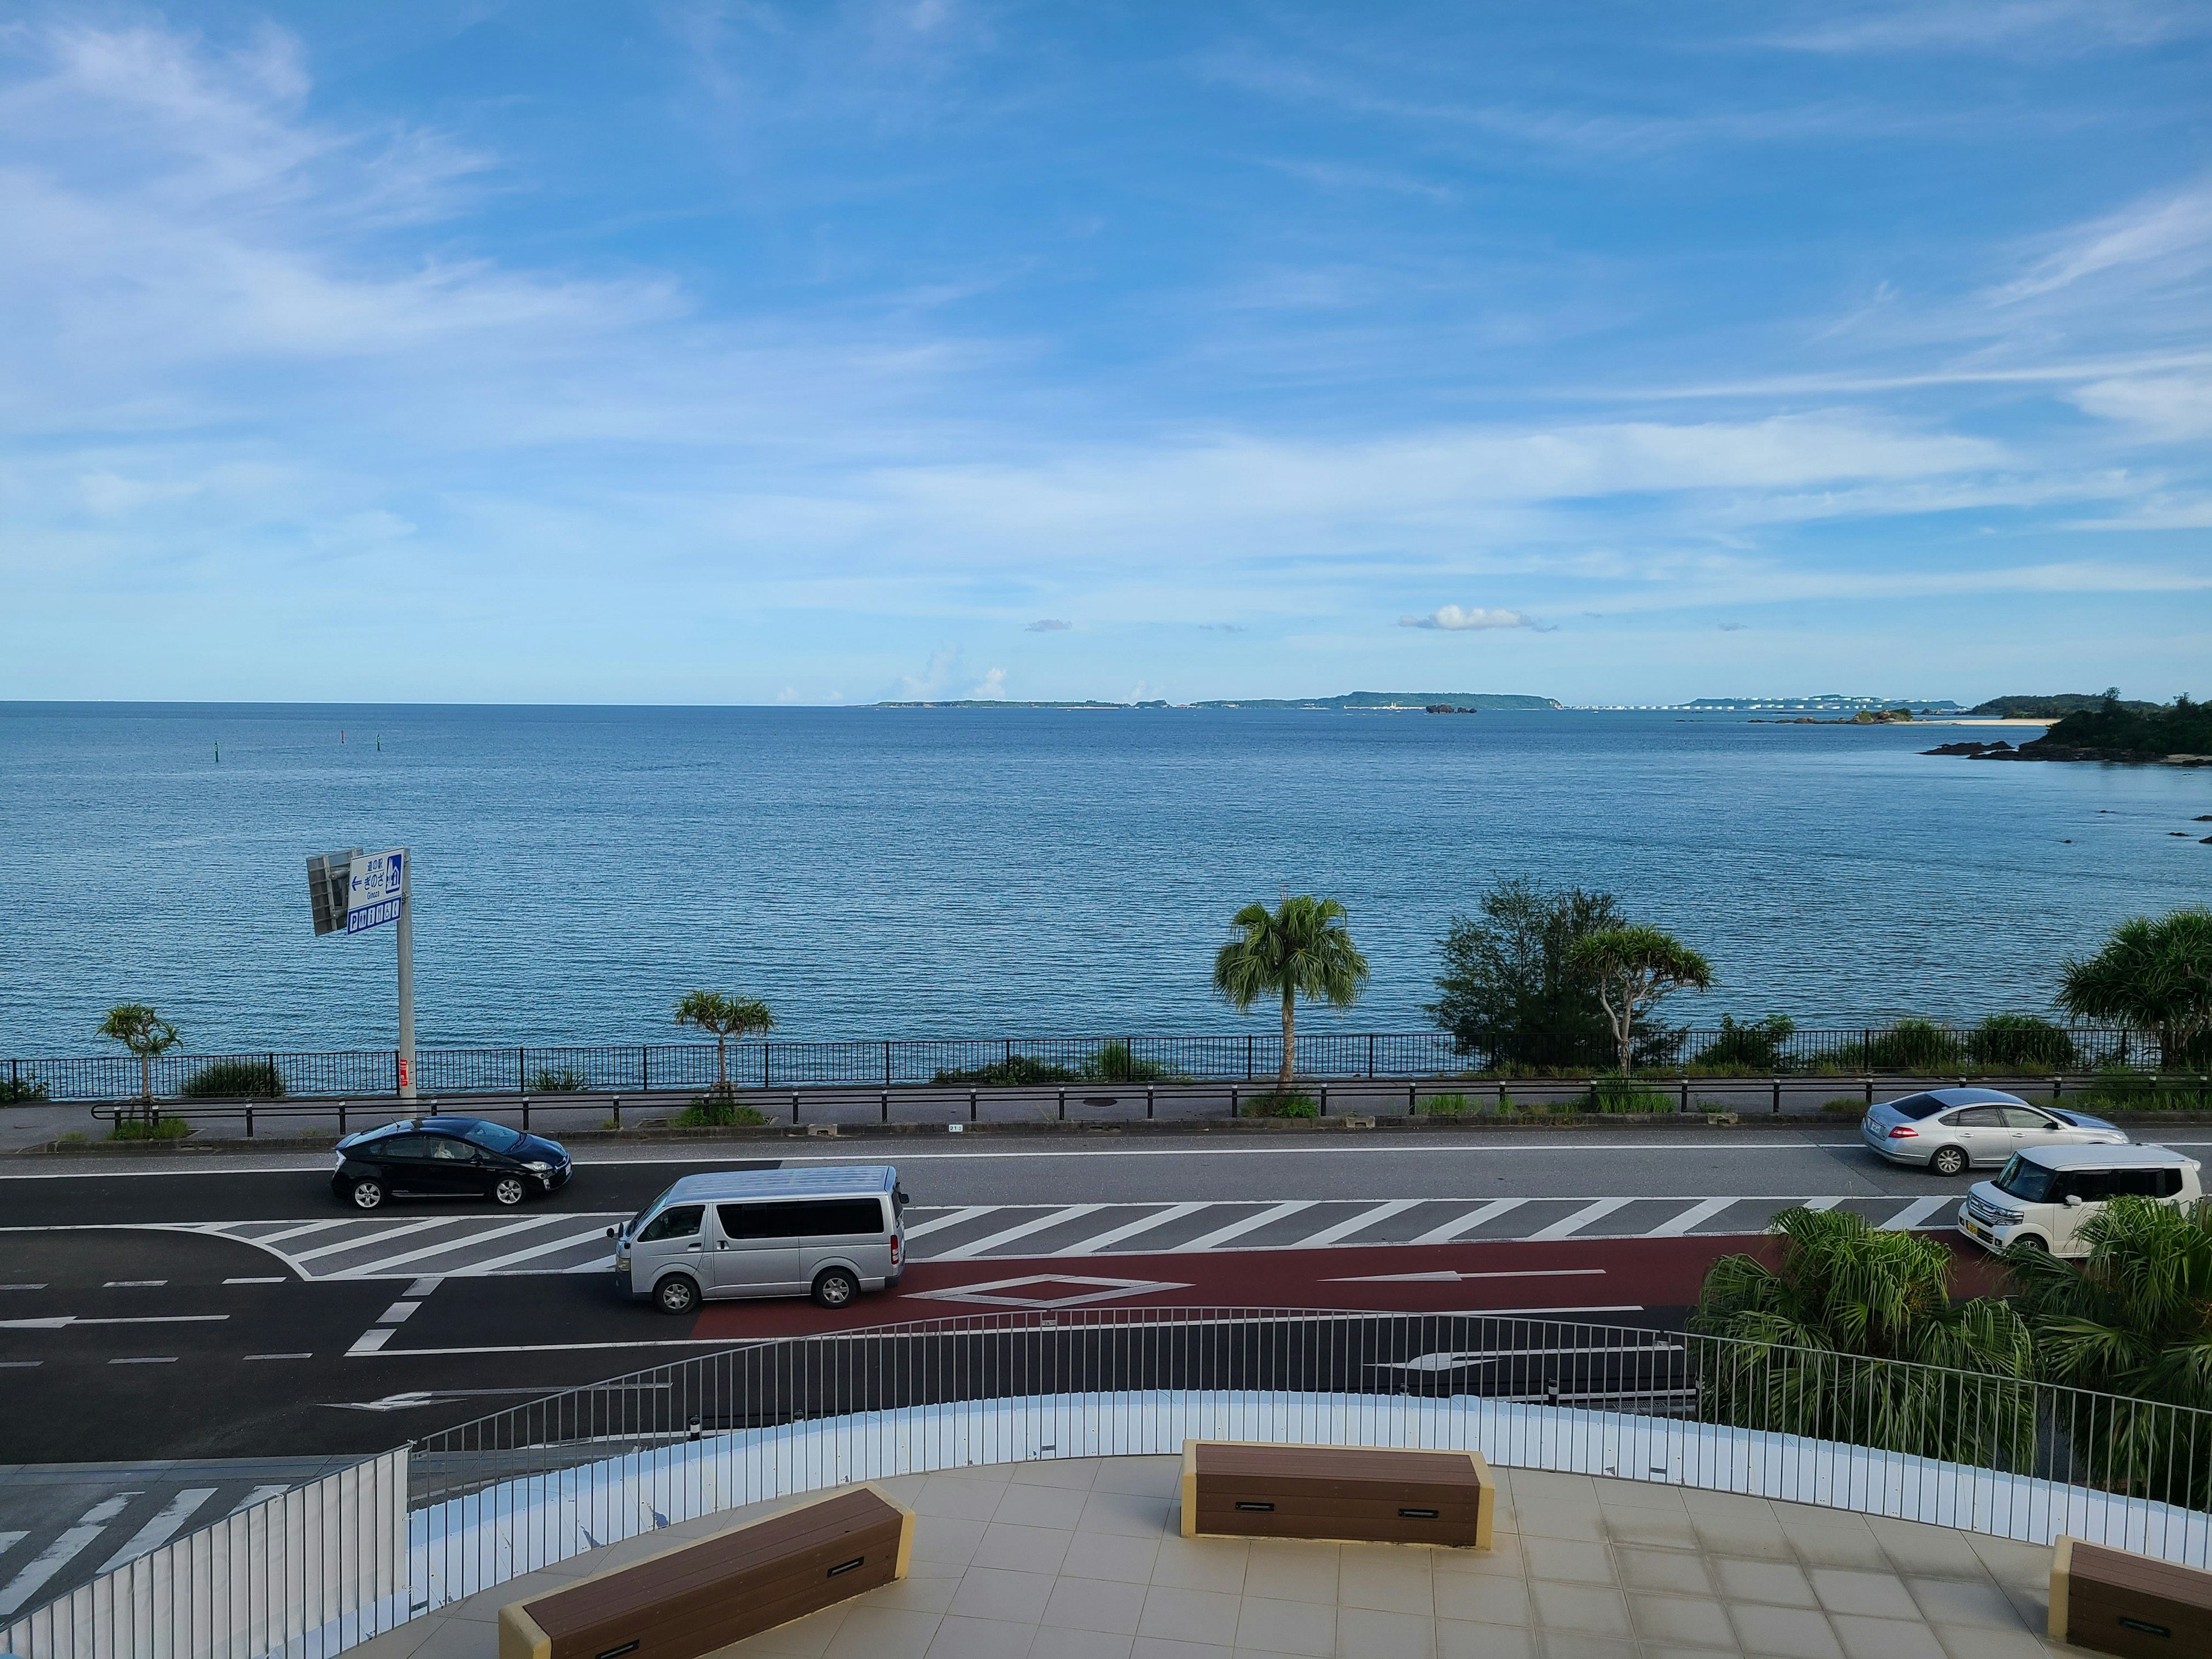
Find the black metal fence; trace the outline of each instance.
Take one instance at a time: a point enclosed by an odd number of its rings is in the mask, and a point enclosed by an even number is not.
[[[416,1090],[424,1096],[707,1091],[725,1078],[733,1089],[1260,1081],[1279,1071],[1279,1036],[1249,1035],[745,1042],[720,1050],[712,1043],[427,1048],[417,1051]],[[1668,1030],[1638,1062],[1696,1075],[1960,1075],[2072,1073],[2159,1064],[2157,1043],[2141,1033],[2108,1028],[2043,1026],[2027,1036],[1993,1035],[1991,1029],[1903,1021],[1891,1025],[1803,1029],[1746,1040],[1747,1027]],[[163,1054],[150,1060],[151,1090],[157,1099],[237,1096],[362,1099],[398,1095],[398,1054],[390,1049],[339,1052]],[[1297,1073],[1306,1079],[1447,1079],[1523,1073],[1496,1051],[1462,1046],[1449,1032],[1349,1033],[1318,1030],[1297,1036]],[[141,1095],[142,1062],[128,1054],[0,1061],[0,1096],[16,1101],[113,1101]],[[1545,1046],[1551,1066],[1574,1075],[1611,1066],[1605,1044],[1580,1037]]]

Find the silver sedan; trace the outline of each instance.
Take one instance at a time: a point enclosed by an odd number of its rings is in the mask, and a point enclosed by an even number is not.
[[[1971,1165],[2001,1166],[2016,1152],[2030,1146],[2126,1143],[2126,1132],[2106,1121],[2069,1109],[2034,1106],[2012,1094],[1984,1088],[1960,1087],[1922,1092],[1873,1106],[1862,1120],[1862,1137],[1869,1147],[1891,1162],[1922,1166],[1945,1176],[1957,1176]]]

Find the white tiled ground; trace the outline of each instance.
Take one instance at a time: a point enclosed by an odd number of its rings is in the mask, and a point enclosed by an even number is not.
[[[1493,1550],[1482,1553],[1395,1547],[1181,1539],[1176,1459],[1153,1456],[999,1465],[878,1483],[919,1512],[912,1570],[908,1580],[723,1650],[727,1655],[866,1659],[1273,1659],[1276,1655],[1376,1659],[1680,1659],[1730,1654],[1774,1659],[2035,1659],[2080,1651],[2042,1639],[2051,1551],[1955,1531],[1781,1503],[1601,1479],[1502,1470]],[[493,1659],[498,1607],[747,1516],[735,1510],[601,1551],[441,1611],[355,1650],[363,1659]]]

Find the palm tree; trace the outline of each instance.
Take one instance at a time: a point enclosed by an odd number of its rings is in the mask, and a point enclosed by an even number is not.
[[[1625,1079],[1632,1074],[1633,1030],[1637,1016],[1674,990],[1691,986],[1701,991],[1710,988],[1713,971],[1705,957],[1663,931],[1645,926],[1631,926],[1589,934],[1577,942],[1570,954],[1570,964],[1596,977],[1600,1000],[1613,1030],[1618,1052],[1620,1073]]]
[[[2102,1407],[2102,1420],[2068,1425],[2074,1450],[2091,1461],[2094,1478],[2128,1491],[2202,1508],[2212,1486],[2203,1425],[2193,1412],[2212,1412],[2212,1201],[2177,1207],[2136,1196],[2114,1199],[2081,1229],[2090,1253],[2078,1266],[2030,1247],[2014,1246],[2005,1255],[2041,1369],[2051,1381],[2094,1391],[2190,1409],[2185,1412]],[[2188,1477],[2182,1490],[2172,1484],[2185,1471]]]
[[[769,1009],[760,1000],[705,990],[695,990],[687,994],[676,1006],[675,1021],[712,1032],[717,1038],[717,1096],[726,1096],[732,1092],[728,1079],[726,1053],[728,1042],[753,1032],[765,1032],[774,1028],[775,1019]]]
[[[1263,996],[1280,995],[1282,1038],[1278,1095],[1288,1092],[1295,1071],[1295,1002],[1300,997],[1322,1000],[1340,1010],[1352,1006],[1365,987],[1370,976],[1369,963],[1350,939],[1344,905],[1335,900],[1286,895],[1274,911],[1258,902],[1242,908],[1231,921],[1242,936],[1219,948],[1213,970],[1213,988],[1242,1013]]]
[[[2189,1066],[2212,1036],[2212,910],[2199,908],[2177,910],[2162,918],[2133,917],[2115,927],[2102,950],[2088,958],[2067,958],[2062,964],[2061,1006],[2081,1017],[2119,1022],[2157,1034],[2162,1068]]]
[[[99,1035],[120,1042],[141,1061],[141,1099],[143,1114],[149,1119],[155,1115],[151,1060],[175,1046],[181,1040],[179,1030],[147,1004],[128,1003],[112,1006],[98,1029]]]
[[[2015,1383],[2028,1378],[2033,1355],[2027,1326],[2000,1297],[1953,1303],[1947,1288],[1950,1255],[1933,1238],[1874,1229],[1851,1212],[1796,1209],[1780,1214],[1772,1225],[1784,1238],[1778,1267],[1745,1254],[1723,1257],[1709,1270],[1690,1324],[1699,1346],[1699,1385],[1706,1409],[1734,1425],[2002,1466],[2022,1467],[2034,1448],[2034,1391]]]

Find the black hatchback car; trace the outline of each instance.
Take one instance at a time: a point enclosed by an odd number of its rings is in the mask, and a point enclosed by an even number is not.
[[[508,1208],[562,1188],[572,1176],[571,1158],[558,1143],[489,1121],[464,1116],[438,1116],[401,1121],[347,1137],[337,1143],[332,1190],[359,1211],[375,1211],[392,1194],[483,1196]]]

